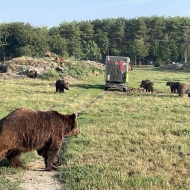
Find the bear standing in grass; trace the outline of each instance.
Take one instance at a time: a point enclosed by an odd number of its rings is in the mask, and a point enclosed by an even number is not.
[[[56,92],[63,93],[64,93],[64,89],[69,90],[69,83],[64,81],[65,80],[59,79],[58,79],[55,84],[56,88]]]
[[[37,150],[38,154],[44,157],[45,165],[46,170],[48,171],[57,169],[59,159],[58,154],[65,136],[71,136],[79,134],[77,119],[77,115],[74,113],[70,115],[61,114],[56,111],[37,111],[24,108],[19,108],[12,112],[4,118],[0,120],[0,160],[6,157],[12,167],[20,167],[24,168],[20,159],[21,153]]]
[[[178,93],[179,92],[179,88],[181,84],[180,82],[168,82],[167,81],[166,86],[170,86],[171,93]]]
[[[185,95],[183,94],[188,94],[188,97],[190,97],[190,84],[184,83],[182,83],[179,88],[179,96],[182,97]]]
[[[146,90],[146,92],[150,92],[153,93],[154,89],[154,84],[148,79],[144,80],[142,80],[140,86],[142,88]]]

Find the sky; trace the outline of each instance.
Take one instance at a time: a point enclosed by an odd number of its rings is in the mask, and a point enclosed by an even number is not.
[[[21,22],[28,23],[35,27],[46,27],[50,28],[56,26],[64,22],[82,21],[111,18],[118,18],[122,17],[127,19],[136,18],[143,16],[147,17],[156,16],[173,17],[177,16],[184,17],[190,17],[190,0],[3,0],[1,2],[0,19],[0,23]]]

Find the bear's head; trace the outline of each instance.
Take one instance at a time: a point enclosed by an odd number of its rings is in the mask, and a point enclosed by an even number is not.
[[[167,81],[166,86],[172,86],[170,85],[174,82],[168,82]]]
[[[69,90],[69,83],[64,81],[63,80],[64,88],[67,90]]]
[[[80,132],[79,128],[78,127],[77,115],[78,114],[74,113],[70,115],[68,115],[68,124],[64,135],[67,136],[75,136],[79,134]]]
[[[31,78],[36,78],[37,76],[37,71],[35,70],[30,70],[26,71],[28,72],[28,77]]]
[[[145,80],[142,80],[140,86],[141,88],[145,88],[146,87],[146,83]]]
[[[151,82],[149,79],[145,79],[147,80],[142,80],[140,86],[142,88],[146,88],[147,84]]]

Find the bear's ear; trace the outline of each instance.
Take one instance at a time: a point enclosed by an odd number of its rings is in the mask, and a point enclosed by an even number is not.
[[[77,113],[74,112],[74,113],[69,116],[69,117],[71,120],[75,120],[77,117]]]

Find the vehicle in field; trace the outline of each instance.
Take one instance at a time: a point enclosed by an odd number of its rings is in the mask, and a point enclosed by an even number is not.
[[[129,57],[117,56],[106,56],[105,67],[105,82],[106,80],[105,89],[106,91],[110,89],[121,89],[125,92],[127,91],[128,85],[128,72],[132,70],[134,70],[133,69],[130,63],[130,59]]]

